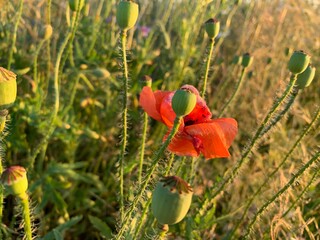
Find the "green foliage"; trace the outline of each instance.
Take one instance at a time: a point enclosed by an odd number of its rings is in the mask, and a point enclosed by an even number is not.
[[[134,28],[128,31],[126,48],[129,78],[126,108],[128,112],[127,145],[121,154],[123,96],[122,69],[119,48],[120,30],[116,21],[116,11],[119,1],[86,0],[86,11],[71,11],[67,1],[48,0],[39,5],[36,1],[9,1],[1,6],[0,21],[0,65],[17,74],[17,99],[5,117],[5,126],[0,135],[0,155],[4,168],[13,165],[21,165],[27,169],[29,184],[28,194],[32,204],[32,221],[35,227],[33,235],[40,239],[110,239],[122,231],[125,239],[155,237],[161,234],[150,208],[150,201],[155,181],[163,175],[177,175],[192,184],[194,191],[191,207],[185,219],[169,228],[167,239],[239,239],[247,229],[254,239],[317,239],[320,219],[319,162],[316,158],[320,144],[319,125],[319,72],[320,66],[319,43],[319,5],[305,0],[273,1],[189,1],[185,0],[139,1],[139,19]],[[231,158],[207,160],[158,154],[166,129],[162,124],[144,117],[139,106],[140,81],[146,74],[152,78],[152,88],[171,91],[176,90],[184,84],[192,84],[200,89],[215,119],[219,115],[236,118],[240,131],[230,150]],[[308,88],[297,90],[294,86],[294,77],[289,80],[288,62],[292,51],[302,49],[311,56],[312,65],[317,68],[314,79]],[[6,239],[16,239],[22,230],[18,227],[21,217],[17,216],[13,198],[2,199],[2,186],[0,186],[2,228],[0,234]],[[205,31],[205,20],[215,17],[220,21],[220,31],[214,43],[209,41]],[[125,227],[120,220],[119,187],[119,157],[123,152],[123,194]],[[232,65],[233,56],[242,56],[247,51],[255,58],[245,73],[238,60]],[[53,31],[50,38],[44,38],[44,26],[52,26]],[[141,155],[141,140],[143,130],[144,144]]]

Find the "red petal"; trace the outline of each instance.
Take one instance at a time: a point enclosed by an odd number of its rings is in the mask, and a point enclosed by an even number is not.
[[[146,86],[142,89],[140,96],[139,103],[140,101],[140,106],[146,111],[148,115],[158,121],[164,122],[163,121],[160,114],[160,106],[162,99],[170,92],[155,91],[157,92],[153,93],[151,88]]]
[[[161,104],[160,109],[160,113],[163,121],[168,127],[172,127],[176,116],[175,112],[173,111],[171,103],[174,92],[170,92],[170,94],[169,94],[163,98]]]
[[[193,138],[189,135],[184,132],[178,132],[175,136],[171,142],[168,147],[168,150],[177,155],[182,156],[190,156],[194,157],[199,156],[199,153],[195,148],[193,144]],[[164,137],[164,141],[167,138],[168,134]]]
[[[228,150],[237,133],[237,123],[234,119],[228,118],[224,118],[218,119],[208,121],[204,123],[196,124],[185,127],[185,131],[189,134],[194,137],[194,139],[201,142],[201,144],[197,144],[199,149],[203,154],[206,159],[224,157],[229,157],[230,155]]]
[[[207,106],[205,100],[204,100],[199,96],[197,96],[197,102],[195,107],[191,113],[185,117],[184,116],[184,121],[186,125],[191,125],[193,124],[205,122],[211,119],[212,115],[209,108]]]

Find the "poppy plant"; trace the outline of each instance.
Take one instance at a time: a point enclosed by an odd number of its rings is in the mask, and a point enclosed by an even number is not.
[[[196,106],[191,113],[183,117],[183,121],[181,121],[178,133],[174,137],[168,147],[168,150],[180,156],[191,156],[195,157],[202,153],[206,159],[225,157],[231,156],[228,150],[237,133],[238,129],[236,120],[232,118],[227,118],[211,119],[212,114],[206,104],[205,100],[201,98],[197,89],[190,85],[184,85],[181,89],[189,91],[195,94],[197,98]],[[165,124],[170,129],[172,128],[176,115],[172,108],[171,103],[175,91],[162,91],[158,90],[153,92],[151,88],[145,85],[140,95],[140,105],[150,117]],[[164,139],[169,135],[167,134]]]

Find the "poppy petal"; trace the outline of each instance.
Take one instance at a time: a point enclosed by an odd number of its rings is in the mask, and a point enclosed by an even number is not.
[[[195,139],[197,143],[196,146],[203,154],[206,159],[224,157],[229,157],[230,155],[228,149],[236,135],[237,131],[237,123],[234,119],[228,118],[224,118],[222,119],[217,119],[208,121],[204,123],[197,124],[186,126],[184,130]]]
[[[185,126],[186,125],[190,125],[207,121],[211,119],[212,115],[209,108],[207,106],[205,100],[204,100],[199,96],[197,96],[197,102],[195,107],[191,113],[184,117]]]
[[[160,105],[162,100],[164,96],[168,94],[168,92],[157,91],[154,93],[150,87],[144,86],[140,94],[140,98],[139,101],[140,105],[145,111],[148,115],[158,121],[163,122],[163,121],[160,114]]]
[[[164,97],[162,100],[160,108],[160,113],[163,121],[168,127],[172,127],[175,119],[176,117],[176,115],[172,108],[171,101],[172,103],[172,98],[174,94],[174,92],[171,92],[171,93]]]
[[[175,154],[179,156],[190,156],[194,157],[199,156],[200,151],[199,153],[195,148],[193,142],[193,138],[189,135],[184,132],[178,132],[175,136],[170,143],[168,147],[168,150]],[[169,133],[164,137],[164,141],[166,139],[169,134]]]

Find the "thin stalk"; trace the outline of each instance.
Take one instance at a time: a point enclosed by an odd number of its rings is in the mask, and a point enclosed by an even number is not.
[[[142,176],[143,166],[145,151],[145,145],[147,132],[148,124],[148,116],[146,112],[144,112],[143,115],[143,130],[141,142],[140,157],[138,181],[140,185],[142,181]]]
[[[287,191],[289,187],[291,187],[302,174],[315,162],[319,159],[320,155],[320,151],[318,151],[303,167],[299,169],[299,171],[295,174],[293,176],[286,185],[282,188],[270,199],[260,208],[254,216],[250,223],[249,223],[244,236],[244,239],[247,239],[253,229],[253,227],[257,220],[266,210],[270,205],[271,204],[275,202],[283,193]]]
[[[32,234],[31,223],[30,214],[29,199],[27,194],[25,193],[21,196],[19,196],[21,202],[23,214],[24,223],[25,239],[30,240],[32,240]]]
[[[251,205],[254,200],[260,193],[262,189],[266,186],[269,181],[279,170],[286,162],[300,143],[304,137],[308,134],[313,127],[315,123],[319,120],[320,116],[320,106],[315,116],[308,126],[302,133],[293,145],[281,162],[278,166],[278,167],[274,169],[272,173],[270,173],[264,181],[250,199],[246,206],[246,207],[241,217],[237,222],[237,224],[233,230],[230,236],[231,239],[239,227],[243,221]],[[287,105],[291,105],[289,101]]]
[[[219,115],[219,117],[221,117],[225,111],[229,106],[235,98],[239,92],[239,90],[240,90],[243,83],[243,81],[246,71],[246,67],[243,67],[241,73],[239,81],[238,81],[235,89],[229,100],[227,102],[223,107]]]
[[[50,75],[51,61],[51,38],[49,38],[46,43],[47,61],[47,73],[46,75],[47,79],[50,79]],[[51,0],[49,0],[47,1],[46,12],[47,15],[46,19],[46,23],[49,25],[51,25]]]
[[[297,75],[292,74],[290,81],[287,87],[282,95],[273,105],[269,112],[260,125],[254,136],[251,140],[249,144],[245,149],[244,153],[242,155],[241,159],[238,160],[233,168],[229,174],[225,179],[223,179],[219,186],[215,189],[212,196],[211,195],[211,199],[214,199],[225,187],[227,185],[231,183],[239,173],[240,170],[244,163],[246,163],[253,149],[258,145],[259,141],[263,135],[261,135],[261,134],[266,127],[274,117],[275,113],[279,110],[280,107],[291,93],[294,87],[297,77]],[[210,206],[206,205],[203,205],[202,209],[205,209]],[[264,134],[266,133],[264,130]]]
[[[209,72],[210,66],[212,55],[212,54],[214,47],[214,43],[215,43],[214,39],[211,39],[210,42],[210,47],[208,56],[206,64],[206,68],[204,78],[202,93],[201,95],[203,99],[205,97],[207,81]]]
[[[37,69],[38,71],[38,56],[41,49],[43,45],[46,40],[47,39],[42,39],[39,44],[37,49],[36,49],[33,65],[33,79],[35,83],[35,88],[34,90],[36,94],[38,89],[39,84],[38,75]]]
[[[8,67],[8,70],[10,70],[13,58],[13,52],[15,47],[17,36],[17,32],[20,20],[22,15],[23,5],[23,0],[20,0],[19,2],[19,6],[17,18],[15,22],[13,35],[12,35],[11,39],[12,43],[10,48],[9,51]]]
[[[128,115],[128,81],[129,83],[128,71],[127,62],[126,49],[127,31],[123,30],[121,33],[122,59],[123,57],[123,89],[122,102],[123,106],[122,113],[122,135],[121,150],[119,158],[119,167],[120,189],[120,220],[123,221],[124,215],[124,179],[123,172],[124,164],[123,164],[125,152],[126,151],[128,134],[127,133],[128,125],[127,127]]]
[[[68,33],[61,46],[57,55],[54,72],[54,82],[53,86],[54,94],[54,103],[53,110],[49,118],[48,130],[47,132],[41,140],[40,142],[35,148],[32,154],[29,158],[28,160],[29,164],[28,169],[33,169],[34,162],[36,157],[46,144],[48,144],[48,141],[54,130],[54,123],[57,117],[59,109],[60,94],[59,85],[59,72],[61,60],[64,51],[70,38],[70,33]]]
[[[153,159],[153,160],[150,167],[147,172],[143,182],[137,194],[133,200],[124,218],[118,233],[116,237],[117,240],[122,239],[122,237],[132,215],[132,214],[137,206],[147,187],[156,168],[157,167],[160,160],[168,146],[171,141],[177,132],[178,132],[181,120],[181,117],[176,117],[173,127],[169,135],[158,151],[154,154]]]

